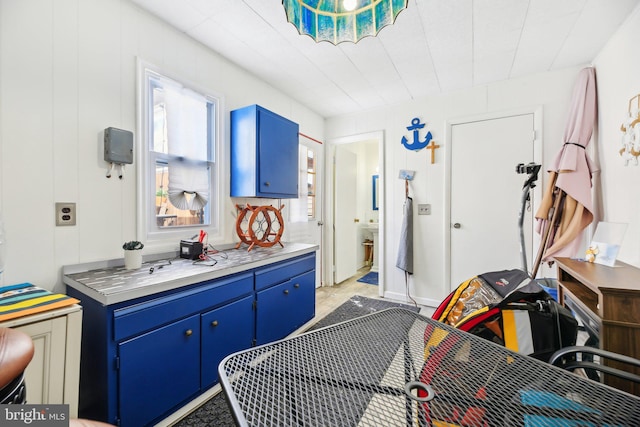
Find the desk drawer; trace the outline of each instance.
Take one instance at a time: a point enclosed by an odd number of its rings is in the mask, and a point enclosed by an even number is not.
[[[118,341],[158,327],[189,315],[210,309],[249,294],[253,291],[253,277],[250,272],[242,275],[205,283],[195,288],[117,310],[114,313],[114,340]]]

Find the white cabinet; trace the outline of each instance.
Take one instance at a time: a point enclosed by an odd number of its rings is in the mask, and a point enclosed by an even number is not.
[[[75,419],[78,415],[79,376],[82,312],[81,306],[77,305],[62,308],[1,322],[0,327],[10,327],[27,333],[33,339],[35,352],[32,360],[25,371],[25,377],[27,392],[27,404],[69,404],[69,416]]]

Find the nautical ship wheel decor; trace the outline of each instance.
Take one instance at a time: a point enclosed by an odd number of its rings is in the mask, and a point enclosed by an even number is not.
[[[249,245],[248,251],[252,250],[254,246],[265,247],[271,247],[278,243],[283,248],[283,244],[280,242],[284,229],[284,223],[281,212],[284,207],[284,204],[278,209],[272,206],[252,206],[248,204],[243,207],[236,205],[239,212],[236,222],[236,231],[241,241],[236,246],[236,250],[244,243]]]

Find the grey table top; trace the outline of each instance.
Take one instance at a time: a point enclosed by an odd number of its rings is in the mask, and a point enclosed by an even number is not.
[[[265,426],[427,426],[431,425],[450,426],[640,426],[640,398],[600,384],[533,358],[521,355],[489,341],[401,308],[392,308],[227,356],[219,365],[221,384],[231,406],[238,425]]]
[[[103,304],[108,305],[177,288],[202,281],[210,280],[245,271],[316,251],[317,245],[294,243],[284,243],[284,247],[274,246],[269,248],[255,247],[248,252],[246,244],[237,249],[233,247],[222,249],[217,253],[210,256],[210,260],[200,263],[177,257],[177,253],[157,254],[146,258],[140,269],[126,270],[122,259],[67,266],[63,267],[63,283],[89,296]]]

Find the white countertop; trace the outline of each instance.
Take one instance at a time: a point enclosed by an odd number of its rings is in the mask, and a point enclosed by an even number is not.
[[[255,247],[250,251],[244,245],[237,249],[233,248],[225,249],[211,256],[216,264],[211,266],[213,262],[195,263],[187,259],[177,258],[177,253],[151,255],[148,261],[143,263],[141,269],[125,270],[123,259],[118,259],[63,267],[63,283],[87,295],[104,305],[109,305],[178,288],[187,285],[215,279],[314,252],[318,249],[317,245],[297,243],[283,243],[285,247],[275,246],[269,248]]]

